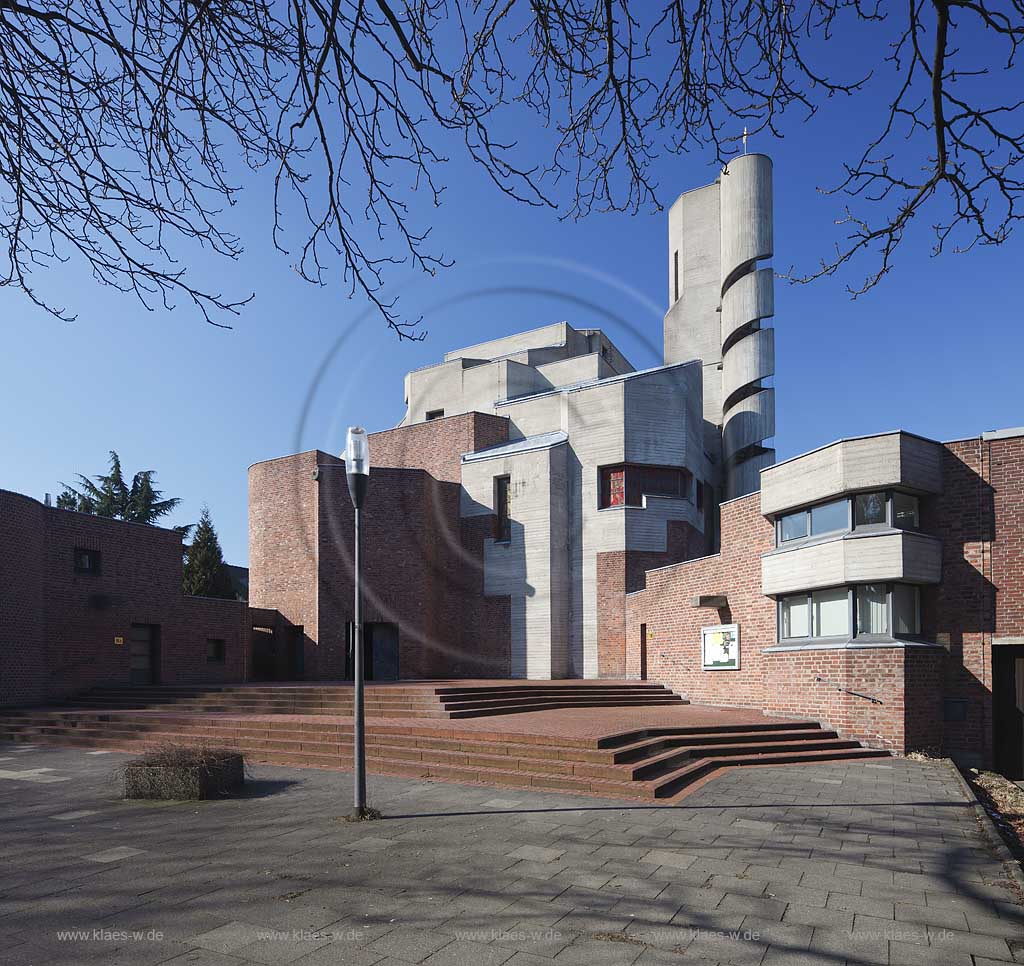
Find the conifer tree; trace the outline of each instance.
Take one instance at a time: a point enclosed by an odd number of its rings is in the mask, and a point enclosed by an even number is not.
[[[183,592],[187,595],[233,599],[234,595],[230,575],[224,562],[221,548],[208,508],[204,507],[191,544],[186,550],[183,581]]]
[[[155,525],[181,503],[180,498],[163,498],[163,491],[154,487],[155,470],[145,470],[135,473],[129,486],[125,479],[117,451],[110,451],[110,470],[105,474],[99,474],[94,479],[78,474],[79,489],[63,484],[64,489],[57,497],[56,506],[60,508],[139,523]],[[191,524],[174,528],[185,537],[191,529]]]

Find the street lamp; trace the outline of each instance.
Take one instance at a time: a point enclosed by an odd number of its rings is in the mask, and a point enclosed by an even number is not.
[[[345,458],[347,482],[354,509],[354,633],[354,797],[353,818],[359,819],[367,816],[364,716],[364,667],[361,568],[361,511],[368,486],[370,468],[368,438],[363,427],[350,427],[348,431]]]

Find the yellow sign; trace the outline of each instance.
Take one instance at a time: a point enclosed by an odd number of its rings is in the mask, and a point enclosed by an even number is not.
[[[125,640],[123,636],[114,636],[114,645],[118,647],[124,646]]]

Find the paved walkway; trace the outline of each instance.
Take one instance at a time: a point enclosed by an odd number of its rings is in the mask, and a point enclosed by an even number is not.
[[[124,755],[0,745],[0,964],[191,964],[233,966],[248,963],[459,966],[655,966],[659,964],[863,964],[989,966],[1024,959],[1024,913],[945,764],[898,761],[737,770],[718,777],[675,807],[625,806],[601,800],[370,776],[371,797],[388,818],[354,826],[338,821],[350,797],[350,775],[258,766],[247,799],[173,805],[120,802],[112,775]]]

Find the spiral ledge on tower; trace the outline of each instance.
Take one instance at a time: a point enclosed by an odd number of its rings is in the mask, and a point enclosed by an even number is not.
[[[774,390],[765,384],[774,374],[774,330],[763,325],[764,320],[774,315],[774,276],[771,268],[758,266],[773,255],[772,164],[767,156],[754,154],[735,158],[723,169],[721,180],[721,269],[722,431],[726,500],[759,490],[759,470],[774,463],[775,450],[765,443],[775,435],[775,409]]]

